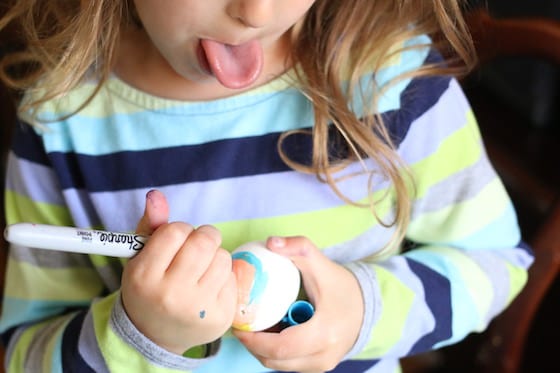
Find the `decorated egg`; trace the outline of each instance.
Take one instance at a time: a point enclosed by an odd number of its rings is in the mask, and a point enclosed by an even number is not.
[[[263,242],[250,242],[239,247],[232,253],[233,263],[233,271],[237,279],[238,291],[238,303],[235,317],[233,323],[234,328],[247,331],[261,331],[273,326],[283,319],[291,305],[297,298],[300,288],[300,275],[297,268],[290,259],[268,250]]]

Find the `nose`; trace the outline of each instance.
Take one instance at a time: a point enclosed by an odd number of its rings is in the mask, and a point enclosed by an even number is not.
[[[231,0],[227,8],[227,12],[229,16],[237,20],[247,27],[256,28],[260,28],[266,25],[271,19],[273,15],[273,3],[279,0]]]

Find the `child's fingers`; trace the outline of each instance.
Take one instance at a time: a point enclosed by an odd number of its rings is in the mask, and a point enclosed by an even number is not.
[[[164,275],[168,269],[187,238],[193,232],[194,228],[190,224],[176,222],[163,225],[152,235],[145,246],[128,264],[138,267],[143,267],[143,271],[147,272],[147,275],[156,274]]]
[[[184,279],[189,279],[195,283],[199,281],[211,264],[214,257],[221,244],[221,233],[215,228],[208,225],[203,225],[192,232],[177,253],[168,270],[169,276],[177,276]]]
[[[328,260],[314,245],[309,239],[300,236],[294,237],[271,237],[267,240],[266,245],[270,250],[279,254],[287,257],[293,262],[300,272],[306,292],[311,301],[314,299],[314,295],[318,292],[320,279],[325,265],[330,265]]]
[[[220,293],[219,292],[224,286],[227,281],[231,281],[232,267],[232,258],[230,253],[224,249],[220,248],[216,252],[209,266],[198,282],[198,284],[212,294]]]
[[[314,343],[301,343],[301,341],[307,340],[311,341],[325,338],[319,335],[315,335],[319,328],[301,324],[284,329],[281,333],[255,332],[245,332],[234,330],[236,337],[266,366],[273,369],[288,370],[297,370],[306,365],[309,358],[322,352],[322,345]]]

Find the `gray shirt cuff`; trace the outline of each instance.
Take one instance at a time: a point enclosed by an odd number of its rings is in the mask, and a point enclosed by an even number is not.
[[[152,364],[171,369],[189,371],[197,368],[211,359],[218,352],[220,341],[215,342],[207,347],[207,353],[208,357],[197,359],[189,358],[170,352],[156,344],[140,332],[131,321],[126,313],[123,306],[121,297],[118,296],[111,315],[110,323],[115,332],[126,342],[146,357],[146,360]]]
[[[364,314],[361,329],[357,340],[353,347],[346,355],[343,360],[347,360],[360,353],[365,347],[369,341],[374,326],[380,316],[382,306],[380,292],[375,273],[371,267],[361,262],[354,262],[343,265],[354,274],[360,285],[364,302]]]

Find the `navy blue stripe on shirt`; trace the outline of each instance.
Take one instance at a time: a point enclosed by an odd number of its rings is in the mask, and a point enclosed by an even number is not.
[[[420,77],[412,80],[407,89],[402,92],[400,98],[401,102],[400,107],[405,107],[407,110],[395,110],[384,113],[382,117],[387,126],[390,137],[396,147],[402,142],[409,130],[412,123],[435,105],[440,98],[449,87],[452,80],[450,77]],[[432,93],[426,96],[426,92]]]
[[[437,293],[438,297],[430,296],[426,296],[425,300],[436,321],[435,327],[433,331],[425,335],[416,342],[412,348],[409,354],[410,355],[431,350],[436,343],[452,338],[452,318],[451,285],[448,278],[445,277],[426,266],[410,258],[406,258],[408,264],[410,268],[418,277],[423,284],[423,289],[430,289],[430,293]]]
[[[531,246],[524,241],[522,241],[518,244],[517,248],[518,247],[524,250],[532,257],[534,256],[534,252]]]
[[[91,191],[109,191],[214,180],[226,178],[285,171],[289,169],[280,158],[276,151],[279,134],[271,134],[266,136],[219,141],[193,146],[185,146],[134,152],[129,151],[99,156],[92,156],[73,153],[53,153],[49,155],[55,168],[61,171],[59,176],[63,188],[85,188]],[[86,175],[79,170],[88,170]]]
[[[20,157],[32,162],[47,166],[50,166],[50,161],[45,153],[41,138],[28,123],[17,121],[13,130],[12,141],[12,150],[16,156]]]
[[[371,368],[379,362],[379,360],[373,360],[350,360],[344,361],[337,365],[334,369],[327,372],[328,373],[353,373],[364,372]],[[283,372],[286,373],[298,373],[296,372]],[[274,371],[273,373],[281,373],[278,371]]]
[[[337,367],[328,373],[349,373],[364,372],[369,369],[370,369],[380,361],[378,360],[347,360],[349,361],[344,361],[340,363]]]
[[[85,361],[80,354],[78,347],[78,342],[80,333],[87,311],[85,310],[79,312],[67,325],[63,334],[61,350],[61,355],[63,372],[67,373],[84,373],[95,372]]]
[[[7,348],[11,338],[14,334],[17,329],[17,325],[16,327],[13,327],[5,331],[4,333],[0,334],[0,338],[4,349]]]

